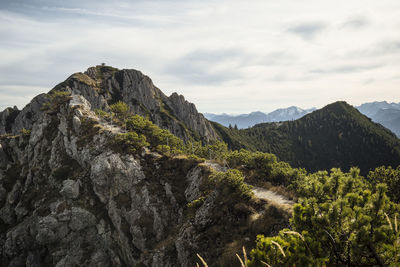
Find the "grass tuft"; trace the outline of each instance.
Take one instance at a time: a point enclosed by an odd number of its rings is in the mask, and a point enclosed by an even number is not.
[[[244,261],[245,261],[247,267],[247,264],[248,260],[246,251],[244,246],[243,245],[242,249],[244,257]]]
[[[197,256],[200,260],[204,266],[204,267],[208,267],[208,266],[205,260],[198,254],[196,254]]]
[[[246,267],[246,266],[240,256],[236,253],[236,256],[240,262],[240,263],[242,267]]]
[[[270,267],[272,266],[267,263],[261,260],[260,261],[261,263],[268,267]]]
[[[303,236],[299,233],[295,231],[287,231],[283,233],[285,234],[289,234],[298,236],[301,240],[302,239],[303,242],[305,242],[305,240]]]
[[[272,240],[271,243],[272,241],[272,245],[273,244],[278,247],[278,248],[284,257],[286,257],[286,256],[283,249],[280,244]]]
[[[392,231],[393,229],[393,227],[389,217],[387,214],[388,213],[384,213],[385,216],[391,229]]]

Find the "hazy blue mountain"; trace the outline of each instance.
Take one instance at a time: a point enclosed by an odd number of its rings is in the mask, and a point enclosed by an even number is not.
[[[222,124],[228,128],[230,124],[233,128],[236,124],[239,129],[251,127],[257,124],[267,122],[274,122],[296,120],[313,111],[317,108],[303,109],[292,105],[291,107],[278,109],[269,113],[264,113],[259,111],[246,114],[235,115],[223,113],[223,114],[204,113],[204,115],[207,119]],[[400,103],[389,103],[386,101],[365,103],[357,107],[356,108],[363,114],[370,118],[375,122],[379,123],[392,131],[400,138]]]
[[[395,109],[400,110],[400,103],[389,103],[386,101],[377,101],[373,102],[365,103],[357,107],[356,107],[360,112],[369,117],[372,118],[377,114],[379,110],[386,109]]]
[[[296,120],[313,111],[317,109],[316,108],[306,109],[302,109],[298,107],[294,106],[291,106],[291,107],[279,109],[267,114],[268,118],[268,122],[276,122],[283,121]]]
[[[204,116],[208,119],[219,123],[227,127],[229,127],[230,124],[233,128],[235,124],[238,128],[246,128],[262,122],[268,122],[268,115],[262,112],[258,111],[257,112],[253,112],[249,114],[232,115],[223,113],[223,114],[204,113]]]
[[[247,128],[259,123],[268,122],[273,122],[293,120],[300,118],[305,115],[315,110],[315,108],[307,109],[302,109],[298,107],[292,106],[291,107],[279,109],[269,113],[265,113],[258,111],[247,114],[233,115],[223,113],[223,114],[204,113],[204,116],[208,119],[212,121],[217,122],[227,127],[236,125],[240,129]]]
[[[391,121],[400,118],[400,109],[395,109],[389,108],[391,109],[380,109],[372,118],[376,121],[380,122]]]
[[[365,103],[357,107],[360,112],[369,117],[375,122],[379,123],[389,129],[393,132],[400,138],[400,103],[389,103],[385,101],[380,102],[375,102]]]

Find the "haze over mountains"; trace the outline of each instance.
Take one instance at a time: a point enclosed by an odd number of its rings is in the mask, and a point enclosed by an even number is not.
[[[214,126],[233,150],[242,148],[261,151],[276,154],[279,159],[287,162],[296,167],[304,167],[310,171],[314,171],[336,167],[346,170],[353,166],[358,166],[363,174],[381,165],[397,166],[400,162],[400,140],[390,131],[381,125],[373,122],[367,117],[362,114],[355,108],[345,102],[335,102],[311,113],[297,120],[291,121],[267,123],[258,124],[250,128],[238,130],[222,126],[215,123]]]
[[[231,126],[234,127],[235,125],[240,129],[248,128],[260,123],[271,122],[275,122],[295,120],[300,118],[307,114],[316,110],[316,108],[304,109],[294,106],[278,109],[269,113],[264,113],[260,111],[237,115],[223,114],[204,113],[204,116],[211,121],[217,122],[227,127]],[[400,138],[400,103],[389,103],[385,101],[379,102],[375,102],[365,103],[356,107],[360,112],[373,120],[373,121],[381,124],[392,131]]]
[[[204,113],[204,116],[208,119],[219,123],[227,127],[236,125],[239,129],[247,128],[259,123],[268,122],[282,121],[293,120],[297,119],[315,110],[315,108],[307,109],[302,109],[298,107],[293,106],[286,108],[278,109],[272,112],[268,113],[264,113],[260,111],[249,113],[251,114],[244,114],[236,115],[222,114]]]
[[[357,107],[360,112],[369,117],[375,122],[379,123],[389,129],[393,132],[400,138],[400,103],[389,103],[385,101],[381,102],[372,102],[363,104]]]

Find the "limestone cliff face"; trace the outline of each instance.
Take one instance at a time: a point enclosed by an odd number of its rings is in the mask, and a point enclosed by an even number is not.
[[[0,266],[195,266],[197,252],[208,260],[211,266],[218,265],[226,250],[230,251],[229,255],[234,259],[234,249],[255,239],[256,234],[268,228],[256,228],[257,221],[249,223],[251,218],[261,217],[256,210],[264,209],[261,204],[237,201],[236,205],[228,206],[223,203],[230,196],[224,196],[222,191],[207,187],[208,177],[211,171],[206,164],[185,158],[168,157],[143,149],[140,153],[134,154],[116,150],[111,143],[119,130],[102,122],[92,111],[93,107],[106,108],[108,99],[113,93],[97,100],[89,94],[102,94],[73,80],[68,85],[73,93],[79,88],[81,95],[73,94],[71,99],[58,107],[55,112],[41,111],[33,116],[33,120],[24,122],[12,129],[16,132],[19,127],[30,128],[32,132],[19,135],[1,135],[0,141]],[[160,103],[153,97],[146,100],[147,107],[156,109]],[[171,96],[171,103],[186,103],[182,97]],[[170,108],[183,117],[183,110],[172,104]],[[116,76],[105,80],[116,93],[113,80]],[[140,73],[122,70],[121,75],[129,76]],[[129,100],[128,90],[117,94]],[[147,96],[139,98],[140,88],[133,93],[143,102]],[[151,92],[160,97],[160,91],[155,89]],[[26,109],[17,114],[15,121],[21,116]],[[148,83],[147,77],[143,80],[141,84]],[[194,106],[184,104],[194,111]],[[202,196],[202,201],[194,202]],[[199,203],[191,207],[189,203]],[[119,84],[128,87],[125,82]]]

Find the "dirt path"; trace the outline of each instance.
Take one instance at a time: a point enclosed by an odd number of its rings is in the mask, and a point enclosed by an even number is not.
[[[269,202],[273,202],[280,205],[288,205],[292,206],[295,202],[294,202],[290,200],[286,197],[280,194],[270,190],[264,188],[251,185],[252,187],[252,191],[257,198],[265,200]],[[225,171],[228,169],[224,167],[223,167],[217,163],[210,161],[206,160],[205,163],[206,164],[212,168],[217,171]]]
[[[109,124],[110,123],[103,123],[101,124],[104,128],[105,129],[112,132],[113,133],[121,133],[126,132],[118,126]]]
[[[264,188],[253,186],[252,190],[255,196],[261,199],[274,202],[278,204],[285,205],[292,205],[295,203],[284,196],[270,190],[268,190]]]
[[[125,129],[123,129],[119,126],[115,124],[112,124],[108,121],[97,116],[93,115],[93,118],[98,121],[99,124],[106,130],[111,132],[115,134],[119,133],[123,133],[126,132]]]

